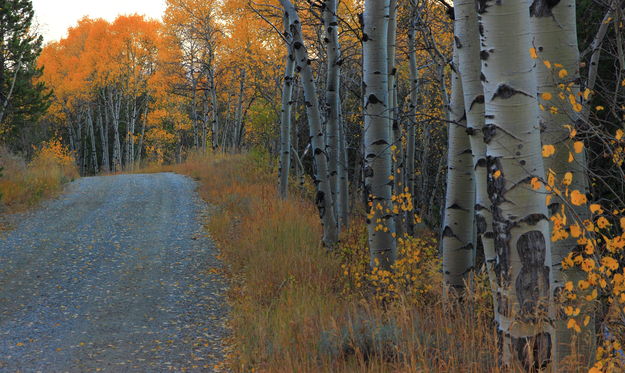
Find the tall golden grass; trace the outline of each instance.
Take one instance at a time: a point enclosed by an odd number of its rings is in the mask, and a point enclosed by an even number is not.
[[[232,371],[241,372],[497,372],[497,340],[492,321],[492,306],[486,281],[478,278],[472,292],[465,295],[463,301],[443,301],[438,260],[432,233],[422,232],[415,241],[407,240],[404,249],[403,273],[386,278],[366,272],[366,250],[361,218],[354,218],[354,227],[343,234],[341,247],[330,254],[320,244],[321,232],[317,212],[308,195],[295,191],[284,201],[277,196],[275,169],[268,167],[266,158],[257,154],[193,156],[185,163],[167,169],[199,179],[199,193],[216,208],[207,226],[220,249],[232,284],[227,297],[232,307],[231,320],[232,334],[227,364]],[[392,291],[393,297],[383,296]],[[163,169],[152,167],[151,172]]]
[[[55,196],[61,191],[64,184],[79,177],[78,171],[75,165],[75,160],[66,148],[57,140],[52,140],[43,144],[37,149],[33,158],[30,162],[26,162],[22,157],[12,154],[6,148],[0,148],[0,168],[2,168],[0,179],[0,210],[4,209],[10,212],[18,212],[35,205],[43,199]]]

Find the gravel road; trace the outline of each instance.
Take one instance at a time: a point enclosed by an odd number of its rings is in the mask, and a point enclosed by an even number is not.
[[[223,355],[221,340],[226,333],[224,322],[227,310],[223,296],[226,285],[218,270],[220,265],[213,245],[203,230],[202,220],[207,214],[206,207],[194,191],[196,183],[185,177],[170,173],[144,175],[128,175],[82,178],[69,185],[65,194],[36,210],[16,218],[15,229],[0,236],[0,372],[127,372],[212,371]]]

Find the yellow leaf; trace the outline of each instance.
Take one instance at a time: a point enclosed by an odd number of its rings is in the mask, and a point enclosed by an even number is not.
[[[537,190],[541,188],[541,183],[537,177],[533,177],[530,182],[532,189]]]
[[[555,154],[555,147],[552,145],[543,145],[542,150],[542,156],[545,157],[549,157]]]
[[[581,141],[577,141],[573,144],[575,152],[576,153],[581,153],[583,149],[584,145],[585,144]]]
[[[577,190],[573,190],[570,195],[571,202],[575,205],[579,206],[585,204],[587,201],[585,194],[581,193]]]
[[[605,110],[604,109],[604,107],[600,105],[598,105],[597,107],[596,105],[596,110],[599,111]]]
[[[552,95],[552,94],[548,92],[545,92],[541,94],[541,98],[544,100],[551,100],[553,96]]]
[[[616,140],[621,140],[623,138],[624,134],[625,134],[623,130],[619,129],[618,129],[615,136]]]
[[[558,74],[561,79],[567,76],[568,74],[567,70],[565,69],[561,69]]]
[[[622,230],[625,230],[625,217],[621,217],[620,220],[620,225]]]
[[[597,213],[601,214],[603,211],[601,207],[601,205],[597,204],[591,204],[590,207],[591,212],[593,213]]]
[[[551,63],[549,62],[551,61],[546,60],[542,62],[544,63],[544,65],[549,69],[553,68],[552,67]],[[625,80],[624,81],[625,83]]]
[[[577,112],[581,112],[583,108],[583,107],[579,102],[578,104],[577,102],[572,105],[574,111]]]
[[[535,48],[531,47],[529,50],[530,55],[532,59],[537,59],[538,57],[537,53]]]
[[[493,174],[493,178],[496,179],[497,179],[501,176],[501,172],[500,170],[496,170]]]
[[[569,151],[568,163],[572,163],[574,161],[574,157],[572,153],[570,152]]]
[[[571,184],[573,176],[574,175],[570,172],[566,172],[563,178],[562,183],[567,186]]]
[[[569,227],[570,231],[572,237],[575,238],[579,237],[581,235],[582,231],[579,225],[578,224],[574,224]]]

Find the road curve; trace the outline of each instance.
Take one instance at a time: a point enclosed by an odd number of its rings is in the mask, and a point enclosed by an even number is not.
[[[128,372],[211,371],[222,357],[222,339],[226,332],[225,317],[227,310],[223,295],[226,284],[215,269],[220,265],[213,245],[203,230],[202,221],[207,209],[195,192],[195,182],[185,177],[170,173],[143,175],[127,175],[82,178],[72,183],[61,197],[45,204],[42,208],[17,218],[15,229],[0,237],[0,372]]]

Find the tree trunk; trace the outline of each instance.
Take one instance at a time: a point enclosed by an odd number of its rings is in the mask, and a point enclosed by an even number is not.
[[[97,119],[101,137],[102,157],[102,172],[109,172],[110,170],[109,146],[108,141],[108,112],[105,106],[103,107],[101,106],[99,110],[98,121]],[[104,119],[103,116],[103,111],[104,113]]]
[[[555,3],[544,0],[534,0],[530,8],[531,25],[534,38],[533,43],[540,59],[536,64],[537,87],[539,102],[546,108],[554,106],[559,109],[556,114],[548,110],[539,110],[539,120],[542,131],[542,144],[555,146],[555,154],[544,159],[544,167],[555,176],[557,183],[562,180],[567,172],[571,172],[572,180],[567,189],[577,190],[585,194],[589,191],[585,152],[575,153],[573,144],[576,140],[569,135],[573,129],[570,125],[579,121],[580,117],[579,110],[573,110],[568,95],[561,99],[559,93],[558,83],[565,84],[570,90],[569,94],[576,100],[580,100],[579,51],[577,41],[575,0],[565,0]],[[554,371],[558,370],[561,360],[574,353],[576,360],[588,364],[594,351],[594,322],[590,322],[584,327],[581,322],[582,333],[576,333],[567,327],[568,318],[561,312],[556,312],[557,317],[555,324],[557,345],[554,352]],[[569,236],[551,243],[552,261],[552,293],[558,293],[568,280],[576,284],[587,276],[577,266],[564,271],[561,264],[563,259],[578,246],[576,237]],[[568,203],[557,196],[553,196],[549,209],[551,214],[562,214],[563,209],[567,221],[581,226],[583,221],[590,218],[589,207],[585,204],[579,206]],[[561,64],[569,74],[562,79],[557,79],[558,71],[547,67],[542,61]],[[581,309],[592,316],[592,307],[588,304]]]
[[[498,331],[503,365],[515,370],[536,371],[549,365],[553,356],[552,349],[556,342],[551,324],[553,313],[550,296],[551,258],[549,224],[545,191],[532,189],[532,178],[544,179],[545,174],[541,153],[540,130],[538,122],[538,106],[535,95],[536,87],[534,64],[529,52],[531,45],[529,6],[527,1],[500,2],[480,0],[479,7],[482,35],[481,44],[482,69],[485,100],[485,119],[484,136],[487,148],[488,188],[493,214],[493,226],[497,259],[495,270],[498,282]]]
[[[409,32],[409,62],[410,80],[409,113],[409,127],[407,131],[406,160],[405,173],[408,190],[413,206],[416,206],[416,177],[415,173],[416,135],[416,119],[418,103],[419,87],[419,79],[417,67],[416,44],[416,9],[413,9],[412,17]],[[408,212],[407,227],[407,233],[414,236],[415,221],[414,210]]]
[[[98,174],[99,172],[97,154],[96,142],[93,121],[93,117],[92,108],[90,105],[87,109],[89,135],[91,140],[91,157],[94,168],[94,174]]]
[[[295,58],[289,31],[289,23],[286,16],[284,20],[285,28],[285,35],[287,38],[287,54],[285,68],[285,72],[282,91],[280,141],[280,155],[279,178],[279,194],[281,198],[286,198],[288,194],[288,181],[291,159],[291,114],[293,103],[292,99],[294,78]]]
[[[365,90],[364,99],[364,161],[365,195],[368,200],[369,209],[367,220],[369,249],[371,253],[371,268],[378,267],[385,270],[391,270],[396,258],[395,224],[391,199],[393,186],[392,177],[391,140],[391,123],[389,119],[391,108],[389,104],[388,67],[388,32],[389,0],[365,0],[365,7],[363,17],[363,86]]]
[[[328,248],[333,248],[338,241],[338,229],[336,221],[329,178],[328,159],[325,151],[326,147],[321,125],[321,118],[318,99],[312,70],[309,64],[308,54],[302,38],[301,24],[295,8],[289,0],[281,0],[289,21],[289,28],[293,41],[293,46],[295,53],[297,70],[300,74],[302,86],[304,93],[311,142],[313,153],[315,169],[313,175],[313,180],[317,188],[316,199],[316,204],[318,208],[323,228],[323,243]]]
[[[325,0],[323,10],[324,27],[326,31],[327,70],[326,79],[326,121],[325,125],[327,137],[327,145],[326,152],[329,159],[329,173],[332,195],[332,200],[334,201],[336,217],[338,219],[341,214],[342,199],[339,172],[340,158],[339,160],[340,134],[339,121],[340,103],[340,73],[341,55],[338,30],[337,7],[337,0]]]
[[[445,210],[442,234],[443,272],[445,284],[461,292],[473,269],[475,256],[474,233],[474,209],[475,193],[470,142],[466,130],[466,120],[461,79],[454,69],[458,68],[455,62],[452,70],[452,92],[450,106],[448,112],[448,140],[447,183],[445,202]],[[457,62],[457,51],[454,49],[454,61]]]
[[[343,120],[342,112],[339,106],[339,165],[338,169],[339,173],[338,177],[339,181],[340,198],[339,202],[338,213],[339,223],[341,227],[347,227],[349,224],[349,216],[350,210],[349,205],[350,201],[349,192],[349,159],[347,149],[347,144],[345,124]]]
[[[477,241],[477,248],[483,249],[485,264],[493,294],[496,295],[497,283],[494,268],[496,260],[492,222],[491,205],[488,194],[487,186],[486,147],[483,134],[484,120],[484,92],[480,78],[481,71],[480,54],[479,28],[477,11],[473,0],[459,0],[454,3],[454,10],[455,20],[454,24],[455,42],[458,55],[458,66],[464,94],[464,104],[467,120],[467,131],[469,135],[473,160],[475,187],[475,221]],[[496,311],[497,308],[497,297],[493,296],[493,304]]]

